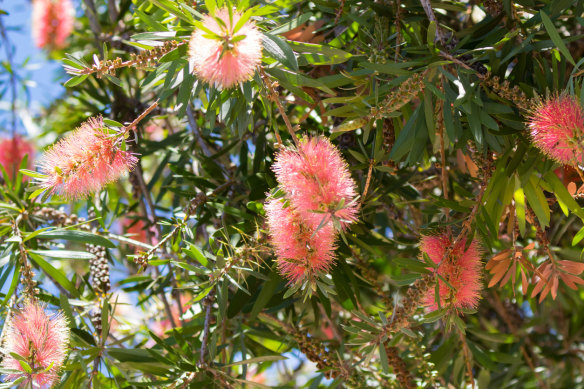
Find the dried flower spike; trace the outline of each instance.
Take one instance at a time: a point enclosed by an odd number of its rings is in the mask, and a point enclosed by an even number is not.
[[[98,191],[105,185],[118,179],[129,170],[133,169],[137,162],[136,156],[129,152],[120,149],[123,133],[112,134],[105,126],[102,117],[91,118],[74,131],[61,140],[43,155],[39,163],[40,171],[48,177],[39,180],[40,186],[48,190],[51,194],[56,193],[70,198],[77,199]]]
[[[454,242],[447,233],[434,236],[423,236],[420,243],[420,251],[426,254],[436,264],[440,264],[438,268],[438,274],[450,284],[450,286],[440,279],[438,290],[440,302],[440,306],[450,309],[471,308],[477,307],[482,287],[481,276],[481,247],[477,240],[473,240],[465,252],[466,239],[461,239],[449,257],[443,260],[446,250]],[[423,301],[430,310],[436,310],[438,306],[434,288],[429,288]]]
[[[28,154],[28,163],[30,167],[34,152],[34,148],[32,144],[19,136],[16,136],[10,139],[4,139],[0,140],[0,163],[5,169],[9,178],[12,178],[17,171],[24,156]]]
[[[316,277],[327,272],[334,261],[335,239],[335,232],[331,223],[327,223],[317,230],[305,224],[299,213],[289,206],[285,207],[282,200],[272,198],[267,201],[265,206],[271,241],[276,250],[278,267],[281,273],[293,284],[297,284],[302,281]]]
[[[27,302],[22,310],[14,314],[7,322],[1,351],[3,358],[1,366],[6,369],[18,370],[20,373],[7,374],[5,381],[13,381],[24,377],[19,387],[51,388],[58,379],[58,373],[66,357],[70,331],[65,317],[61,313],[51,316],[47,315],[43,306],[35,302]],[[18,354],[25,362],[25,366],[11,354]],[[24,368],[27,364],[30,369]]]
[[[214,15],[206,15],[202,22],[202,28],[197,29],[193,34],[190,41],[189,54],[190,60],[193,65],[196,75],[205,82],[227,89],[232,87],[251,78],[261,61],[262,53],[261,34],[253,22],[248,20],[240,28],[235,29],[243,15],[239,13],[228,9],[224,8],[216,11]]]
[[[302,220],[312,228],[316,228],[320,225],[337,220],[342,228],[356,221],[359,208],[355,183],[351,177],[349,170],[339,151],[327,138],[321,137],[305,138],[299,143],[298,150],[286,149],[278,153],[273,169],[282,188],[286,192],[292,206],[298,213]]]
[[[50,50],[66,48],[66,41],[73,29],[75,10],[71,0],[34,0],[32,14],[32,33],[36,46],[40,48],[46,48]]]
[[[536,106],[529,115],[528,122],[534,144],[547,155],[551,158],[561,163],[575,167],[579,164],[584,164],[584,151],[582,143],[584,134],[584,111],[574,96],[561,95],[550,98]]]

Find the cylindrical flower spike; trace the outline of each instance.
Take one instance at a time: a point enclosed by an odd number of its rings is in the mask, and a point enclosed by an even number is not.
[[[551,158],[566,165],[576,166],[584,163],[584,146],[582,143],[584,140],[584,111],[576,98],[572,96],[562,95],[553,97],[540,104],[530,113],[528,125],[531,131],[531,136],[535,145],[547,155]]]
[[[306,225],[300,215],[289,206],[285,208],[283,200],[270,198],[265,206],[271,241],[276,250],[278,269],[292,284],[296,284],[323,274],[327,272],[334,261],[335,239],[335,232],[331,223],[326,223],[318,229]]]
[[[292,206],[306,223],[314,229],[318,226],[327,218],[333,221],[337,221],[342,228],[356,221],[359,207],[355,182],[351,177],[347,164],[343,159],[339,151],[327,138],[321,137],[305,138],[299,143],[298,150],[286,149],[278,153],[273,169],[282,188],[287,194]]]
[[[261,62],[262,54],[261,34],[253,22],[248,20],[239,28],[238,23],[243,16],[239,12],[233,11],[225,8],[216,11],[214,15],[206,15],[202,21],[202,28],[196,29],[191,38],[189,48],[189,56],[195,72],[198,77],[209,84],[227,89],[250,79]]]
[[[435,295],[435,288],[430,288],[423,300],[425,306],[434,311],[438,308],[437,296],[440,300],[440,306],[449,309],[476,308],[479,300],[482,287],[481,276],[481,247],[477,240],[473,240],[465,252],[466,240],[462,239],[451,252],[450,258],[443,259],[447,249],[453,242],[451,238],[447,233],[433,236],[422,236],[420,244],[420,251],[426,254],[436,264],[440,264],[438,268],[438,274],[448,282],[450,286],[441,280],[439,280],[438,292],[439,296]]]
[[[118,179],[134,167],[138,160],[136,156],[129,152],[120,149],[123,133],[113,134],[105,126],[101,117],[91,118],[74,131],[61,140],[44,154],[39,161],[40,171],[48,177],[39,180],[40,186],[48,190],[51,194],[55,193],[70,198],[77,199],[98,191],[105,185]]]
[[[61,314],[56,314],[52,316],[47,315],[43,306],[35,302],[27,302],[22,310],[16,313],[7,320],[2,347],[0,350],[3,355],[1,366],[6,369],[19,370],[19,373],[9,374],[5,377],[6,381],[13,381],[23,377],[19,387],[50,388],[55,384],[67,353],[70,331],[65,317]],[[25,368],[18,359],[11,354],[17,354],[27,364],[30,369]]]
[[[71,0],[34,0],[32,14],[32,33],[36,46],[40,48],[55,49],[61,49],[66,47],[66,41],[73,29],[75,10]]]
[[[14,138],[0,140],[0,164],[2,164],[6,171],[9,178],[13,177],[19,167],[23,157],[28,154],[28,167],[32,166],[32,161],[34,154],[34,148],[32,144],[19,136],[15,136]]]

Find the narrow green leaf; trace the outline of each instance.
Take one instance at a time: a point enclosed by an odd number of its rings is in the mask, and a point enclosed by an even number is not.
[[[554,44],[572,65],[577,66],[573,58],[556,29],[552,21],[546,13],[541,9],[540,13],[544,26]]]
[[[60,239],[70,241],[74,241],[89,244],[93,244],[98,246],[102,246],[108,248],[116,248],[115,244],[108,239],[102,236],[88,232],[84,231],[70,230],[51,230],[49,231],[44,231],[36,236],[39,239]]]

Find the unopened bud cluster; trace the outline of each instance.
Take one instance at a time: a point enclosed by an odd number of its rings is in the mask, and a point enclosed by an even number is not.
[[[388,364],[392,367],[396,375],[401,388],[407,389],[411,389],[416,387],[412,376],[403,360],[399,355],[399,350],[395,347],[389,347],[386,342],[383,346],[385,350],[388,360]]]
[[[528,111],[530,106],[529,101],[527,97],[523,91],[516,85],[512,89],[509,82],[510,81],[504,80],[501,84],[499,76],[492,76],[489,74],[484,78],[483,84],[489,87],[499,96],[514,103],[518,108],[524,111]]]
[[[377,119],[380,119],[388,115],[392,112],[397,111],[407,104],[419,94],[424,88],[424,78],[426,71],[421,73],[415,73],[408,79],[401,84],[397,90],[389,94],[379,106],[371,108],[371,116]]]

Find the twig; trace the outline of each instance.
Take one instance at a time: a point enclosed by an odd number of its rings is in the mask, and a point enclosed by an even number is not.
[[[435,23],[436,25],[436,39],[441,42],[440,43],[444,44],[445,40],[445,35],[442,31],[440,26],[434,13],[431,5],[430,0],[420,0],[420,2],[427,16],[430,21]]]
[[[108,0],[108,4],[107,2],[109,16],[112,23],[113,24],[115,23],[118,17],[119,13],[119,12],[116,5],[116,0]]]
[[[472,368],[472,362],[470,350],[469,350],[464,333],[459,329],[457,329],[462,345],[462,349],[465,361],[466,368],[468,377],[471,383],[473,389],[475,389],[475,385],[473,373]]]
[[[490,295],[489,301],[495,310],[503,320],[511,332],[514,334],[518,331],[512,319],[508,315],[506,310],[497,294],[493,292]],[[534,374],[540,385],[544,389],[548,389],[548,386],[536,370],[532,359],[529,355],[524,345],[520,345],[520,350],[526,362]],[[524,337],[526,344],[531,345],[531,338],[527,337]]]
[[[152,104],[133,121],[129,125],[124,127],[123,130],[126,134],[131,130],[132,130],[136,127],[138,123],[144,119],[148,114],[158,106],[158,100],[157,100]]]
[[[163,55],[188,42],[188,40],[184,40],[179,42],[175,41],[166,41],[163,46],[158,46],[149,50],[145,50],[139,54],[131,53],[131,60],[123,61],[120,57],[113,60],[100,60],[96,59],[94,64],[90,67],[79,68],[66,65],[64,67],[68,74],[77,75],[88,75],[96,73],[98,78],[100,78],[106,74],[115,75],[115,71],[120,68],[136,65],[147,65],[154,61],[160,59]],[[83,0],[87,2],[91,0]]]
[[[296,146],[298,146],[298,141],[296,137],[294,128],[292,126],[281,102],[280,101],[278,92],[274,88],[278,86],[277,81],[271,82],[268,75],[265,72],[263,68],[260,68],[260,74],[265,85],[268,90],[268,96],[271,100],[275,102],[284,121],[291,137]],[[277,140],[279,144],[283,144],[277,129],[276,129],[275,133]]]
[[[101,26],[98,21],[97,17],[98,13],[93,0],[83,0],[87,8],[86,16],[88,17],[90,27],[95,36],[96,41],[98,41],[101,34]],[[100,43],[97,46],[101,56],[103,56],[103,49]]]
[[[144,267],[146,267],[149,259],[155,252],[178,233],[184,226],[192,214],[194,214],[198,208],[206,202],[208,198],[216,195],[234,183],[234,180],[230,180],[216,188],[208,195],[200,193],[194,198],[190,202],[184,209],[185,215],[183,219],[179,221],[172,231],[163,238],[153,247],[147,252],[142,254],[137,258],[135,258],[135,262],[139,263]]]
[[[203,304],[205,307],[205,319],[204,324],[203,335],[200,352],[199,366],[202,366],[206,364],[205,359],[206,350],[209,332],[211,315],[211,310],[214,300],[214,294],[215,292],[214,289],[203,299]]]
[[[398,61],[400,54],[401,41],[402,37],[401,30],[401,0],[396,0],[396,11],[394,25],[395,23],[396,33],[396,43],[395,58],[395,62],[399,62]]]
[[[187,104],[186,112],[189,124],[193,133],[194,134],[198,144],[201,148],[205,156],[209,157],[213,154],[207,146],[204,140],[194,117],[192,109],[191,104]]]
[[[364,202],[367,194],[368,192],[368,187],[369,189],[372,173],[372,169],[374,164],[374,160],[372,158],[369,162],[368,174],[367,175],[365,186],[363,193],[363,195],[361,196],[361,200],[360,202],[362,206]]]

